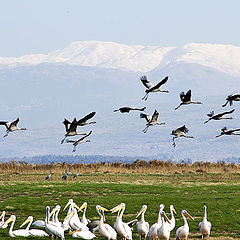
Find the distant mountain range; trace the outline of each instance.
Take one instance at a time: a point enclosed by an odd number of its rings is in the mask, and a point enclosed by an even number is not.
[[[65,117],[71,120],[75,117],[79,118],[92,111],[96,111],[96,125],[84,127],[78,131],[93,130],[90,143],[79,145],[75,154],[86,155],[121,156],[133,157],[138,156],[177,160],[186,159],[210,161],[220,160],[226,158],[235,158],[240,156],[239,140],[238,136],[222,137],[218,139],[214,138],[225,124],[228,128],[240,127],[240,103],[236,102],[233,106],[236,110],[233,115],[233,120],[212,121],[207,124],[202,124],[207,118],[206,114],[213,110],[220,112],[231,107],[221,108],[227,95],[240,91],[240,47],[230,45],[208,44],[188,44],[181,47],[131,46],[110,42],[84,41],[72,43],[64,49],[47,54],[38,54],[23,56],[18,58],[10,57],[0,57],[0,79],[2,91],[0,105],[0,120],[13,120],[20,116],[19,126],[27,127],[28,131],[10,133],[7,138],[0,138],[0,158],[25,157],[54,154],[59,155],[71,154],[72,146],[67,144],[59,144],[64,134],[64,127],[62,122]],[[152,114],[156,108],[160,113],[159,118],[166,122],[166,126],[158,126],[150,128],[146,134],[142,133],[145,123],[136,112],[128,114],[113,113],[113,110],[126,105],[131,105],[139,107],[146,106],[146,112]],[[144,94],[145,89],[139,79],[141,75],[146,75],[151,82],[156,83],[168,75],[170,80],[163,87],[169,90],[170,94],[158,93],[151,94],[146,102],[141,99]],[[170,134],[173,129],[184,124],[189,128],[189,133],[195,136],[196,140],[182,139],[177,139],[177,148],[173,148]],[[179,103],[179,92],[192,89],[193,98],[204,103],[200,106],[184,106],[177,111],[173,110]],[[0,129],[0,134],[4,135],[5,130],[3,125]]]

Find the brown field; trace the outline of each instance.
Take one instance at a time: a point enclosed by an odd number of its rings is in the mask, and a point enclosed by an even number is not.
[[[120,162],[108,163],[103,162],[86,164],[82,161],[81,163],[69,164],[65,163],[37,164],[32,164],[24,162],[19,163],[14,161],[7,163],[0,163],[0,174],[27,174],[31,173],[44,174],[48,174],[51,170],[51,172],[61,174],[66,171],[70,171],[74,174],[79,173],[79,174],[108,173],[119,173],[130,174],[134,173],[149,174],[193,174],[216,173],[225,173],[223,174],[240,173],[240,164],[232,163],[228,164],[224,162],[215,163],[205,162],[197,162],[190,164],[182,162],[182,163],[175,164],[170,161],[163,161],[153,160],[149,161],[141,160],[137,160],[132,163],[124,163]]]

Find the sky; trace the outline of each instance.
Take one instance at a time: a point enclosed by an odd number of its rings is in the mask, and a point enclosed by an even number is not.
[[[93,40],[106,41],[111,41],[131,45],[135,45],[180,46],[190,42],[199,43],[211,43],[230,44],[240,46],[240,35],[238,30],[240,19],[239,8],[240,10],[240,1],[236,0],[170,0],[166,1],[158,0],[52,0],[7,0],[9,1],[0,0],[0,31],[1,33],[0,56],[3,57],[11,56],[16,57],[29,54],[40,53],[46,53],[63,48],[73,41]]]

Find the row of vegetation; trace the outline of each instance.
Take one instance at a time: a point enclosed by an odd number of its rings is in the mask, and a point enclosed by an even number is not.
[[[61,174],[65,172],[71,172],[76,174],[95,173],[127,173],[164,174],[179,174],[194,173],[198,174],[209,173],[240,173],[240,164],[234,163],[219,162],[215,163],[205,162],[186,163],[183,161],[180,163],[174,163],[170,161],[165,161],[153,160],[149,161],[141,160],[137,160],[132,163],[114,162],[111,163],[105,162],[84,163],[82,159],[81,163],[75,163],[73,164],[57,162],[59,163],[39,164],[33,164],[25,162],[18,162],[14,161],[8,162],[0,162],[0,174],[9,174],[13,173],[18,174],[26,174],[31,173],[46,174],[50,172]]]

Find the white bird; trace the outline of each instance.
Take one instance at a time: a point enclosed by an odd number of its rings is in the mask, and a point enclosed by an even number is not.
[[[76,150],[77,145],[85,142],[90,142],[90,140],[85,140],[85,138],[87,138],[92,132],[91,130],[90,132],[81,138],[77,140],[67,140],[67,143],[73,143],[73,147],[74,145],[72,152],[75,152]]]
[[[136,217],[137,219],[141,214],[141,220],[137,222],[136,227],[137,225],[137,231],[140,238],[140,240],[143,238],[144,239],[146,239],[149,229],[149,223],[145,221],[144,215],[147,209],[147,205],[143,205],[141,209],[138,213]]]
[[[51,221],[50,220],[50,208],[48,205],[46,208],[45,228],[48,234],[50,235],[54,234],[53,235],[58,237],[62,240],[65,240],[64,231],[64,229],[60,226],[59,226],[53,222]]]
[[[11,132],[18,130],[26,130],[26,128],[19,128],[17,125],[19,121],[19,118],[17,118],[17,119],[11,122],[4,121],[0,121],[0,125],[5,125],[6,129],[7,127],[6,134],[5,133],[4,137],[8,136],[8,133]]]
[[[199,223],[199,229],[202,236],[202,239],[207,236],[208,237],[209,237],[212,224],[211,226],[211,222],[207,221],[207,208],[208,207],[204,206],[204,214],[203,221]]]
[[[155,110],[152,116],[150,116],[146,114],[142,113],[140,114],[140,118],[145,118],[146,122],[147,121],[146,127],[143,131],[145,134],[150,126],[159,125],[163,125],[166,123],[162,122],[158,122],[158,118],[159,114],[157,111],[158,110]]]
[[[100,217],[99,226],[98,224],[99,230],[99,232],[101,236],[108,240],[113,239],[113,240],[117,239],[117,233],[114,228],[112,228],[109,224],[105,223],[104,222],[104,211],[108,211],[107,209],[99,205],[97,205],[96,208],[96,210]]]
[[[189,130],[187,129],[185,125],[182,126],[172,131],[171,135],[175,135],[174,136],[172,140],[173,140],[173,144],[174,148],[176,146],[175,139],[179,137],[191,138],[195,138],[192,136],[187,136],[186,133],[188,133]]]
[[[40,237],[45,236],[49,236],[44,230],[38,229],[29,229],[33,221],[33,217],[31,216],[29,216],[25,222],[20,226],[20,228],[24,226],[24,225],[28,223],[27,228],[26,226],[26,230],[28,230],[31,236],[38,236]]]
[[[226,99],[227,100],[225,104],[222,105],[222,107],[225,107],[229,102],[230,107],[231,105],[232,107],[233,101],[240,101],[240,94],[236,93],[234,94],[229,95]]]
[[[70,123],[66,118],[63,122],[64,126],[65,124],[66,133],[64,137],[61,142],[61,144],[63,144],[66,138],[71,136],[80,135],[86,135],[86,133],[78,133],[77,130],[78,123],[75,117],[74,120]]]
[[[92,239],[96,237],[91,231],[89,231],[88,227],[80,221],[78,217],[76,208],[73,208],[73,210],[70,214],[69,213],[65,219],[68,218],[70,218],[69,224],[70,226],[74,231],[73,231],[69,233],[73,236],[71,237],[79,237],[85,239]]]
[[[0,217],[1,221],[0,222],[0,227],[1,229],[3,225],[5,220],[4,220],[6,212],[4,211],[3,211]]]
[[[82,223],[86,225],[91,222],[88,218],[87,220],[86,214],[87,206],[87,202],[84,202],[80,208],[82,211],[83,209],[83,213],[82,216],[80,220]]]
[[[168,78],[168,76],[166,77],[162,80],[156,84],[154,85],[149,81],[147,80],[147,76],[142,76],[140,79],[145,87],[148,89],[145,90],[145,94],[146,93],[142,99],[143,100],[147,100],[148,96],[149,93],[152,92],[164,92],[168,93],[170,91],[166,90],[161,90],[160,87],[167,82]]]
[[[172,231],[175,227],[175,219],[174,214],[177,214],[175,209],[174,209],[173,205],[170,205],[171,220],[170,218],[169,222],[170,220],[170,223],[167,222],[168,227],[169,225],[169,230]]]
[[[10,227],[9,230],[9,236],[12,237],[21,236],[26,237],[30,235],[29,231],[27,229],[23,229],[13,230],[14,225],[16,220],[16,216],[15,215],[11,215],[7,221],[3,224],[2,228],[6,228],[10,222],[12,222]]]
[[[132,240],[132,231],[128,224],[122,221],[122,217],[125,210],[125,203],[121,203],[121,204],[115,207],[110,210],[112,213],[117,212],[118,212],[117,219],[116,217],[116,222],[114,224],[114,228],[119,235],[122,239],[127,239]]]
[[[180,98],[181,102],[180,105],[175,108],[176,111],[180,106],[184,105],[193,104],[202,104],[202,102],[196,102],[191,100],[191,90],[188,90],[186,94],[183,92],[180,93]]]
[[[170,236],[170,231],[169,226],[170,222],[166,215],[164,211],[161,211],[161,221],[162,223],[160,227],[158,228],[157,233],[159,240],[169,240]]]
[[[186,240],[188,237],[189,232],[189,228],[188,223],[186,217],[187,217],[194,221],[194,218],[186,211],[188,210],[182,210],[181,214],[184,221],[184,225],[180,227],[176,230],[176,240]]]
[[[164,207],[164,205],[162,204],[160,204],[159,209],[158,217],[157,222],[152,225],[149,230],[148,234],[148,238],[151,240],[157,240],[158,238],[157,232],[158,228],[160,228],[162,223],[161,218],[161,212],[163,211]]]

